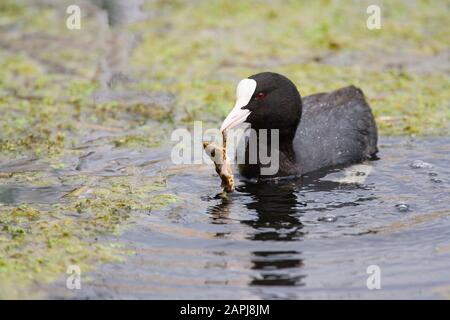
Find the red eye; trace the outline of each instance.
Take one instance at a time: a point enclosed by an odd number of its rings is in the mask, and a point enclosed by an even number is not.
[[[260,100],[264,98],[265,98],[266,94],[264,92],[260,92],[255,96],[255,100]]]

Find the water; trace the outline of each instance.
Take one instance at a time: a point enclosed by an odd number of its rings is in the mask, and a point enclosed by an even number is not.
[[[172,167],[162,154],[135,153],[127,157],[125,152],[111,153],[103,160],[93,155],[83,159],[83,167],[97,170],[94,174],[108,174],[115,165],[118,169],[126,162],[145,166],[144,174],[151,175],[160,170],[169,176],[169,192],[177,194],[181,200],[172,206],[150,213],[137,213],[133,223],[123,235],[108,239],[124,242],[137,253],[123,263],[105,264],[89,275],[90,281],[83,282],[83,290],[72,292],[65,291],[64,281],[51,285],[49,297],[167,299],[281,299],[326,298],[450,298],[450,169],[449,165],[450,137],[427,139],[381,139],[379,160],[320,173],[294,181],[272,182],[258,184],[238,183],[236,192],[227,198],[220,195],[220,182],[211,166]],[[381,272],[381,290],[369,290],[365,284],[368,278],[367,267],[377,265]],[[25,199],[15,187],[15,199]],[[425,163],[430,164],[411,167],[411,163]],[[48,194],[53,189],[43,189],[42,194]],[[6,191],[0,191],[0,198],[5,197]]]
[[[96,275],[97,279],[81,297],[205,299],[215,298],[288,299],[311,298],[423,298],[448,296],[450,283],[450,198],[449,169],[450,138],[410,141],[385,138],[380,145],[380,160],[291,182],[258,184],[239,184],[235,194],[228,198],[218,197],[219,181],[210,167],[193,168],[171,175],[169,180],[171,190],[185,200],[171,207],[144,217],[138,225],[123,236],[138,253],[125,264],[104,266]],[[367,290],[367,267],[374,264],[381,268],[381,290]],[[433,165],[413,169],[409,165],[414,159]],[[439,185],[430,180],[430,172],[443,181]],[[408,210],[398,210],[397,204],[405,204]]]

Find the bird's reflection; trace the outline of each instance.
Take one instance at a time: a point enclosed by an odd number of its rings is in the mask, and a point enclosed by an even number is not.
[[[238,187],[236,195],[228,196],[219,195],[220,200],[218,204],[209,208],[208,212],[211,216],[211,222],[216,224],[221,222],[228,217],[234,201],[238,198],[245,197],[245,205],[247,210],[258,213],[240,222],[251,227],[250,232],[245,236],[251,241],[298,241],[303,235],[303,226],[299,218],[301,214],[298,208],[304,205],[297,200],[295,183],[290,182],[281,184],[267,183],[260,183],[256,184],[246,183]],[[250,252],[251,269],[260,271],[249,279],[249,285],[269,285],[290,286],[301,285],[301,280],[306,276],[299,274],[303,262],[298,251],[277,251],[270,250]],[[224,236],[217,233],[218,238]]]
[[[240,221],[241,223],[251,227],[245,237],[252,241],[267,241],[267,251],[256,251],[250,252],[251,269],[260,271],[250,279],[249,285],[260,286],[303,286],[306,275],[301,272],[304,262],[301,257],[301,251],[292,250],[280,251],[270,250],[271,246],[270,242],[279,242],[300,241],[305,235],[304,226],[301,221],[302,214],[308,205],[300,199],[302,191],[331,191],[342,187],[341,183],[320,179],[329,173],[340,169],[336,168],[331,171],[322,171],[294,180],[269,181],[256,183],[245,182],[237,187],[235,193],[227,196],[222,194],[218,195],[219,203],[208,208],[212,224],[225,223],[233,207],[233,202],[243,204],[251,212],[256,212],[257,216],[249,214],[247,218]],[[222,238],[224,234],[217,234],[217,238]]]
[[[301,273],[301,268],[303,265],[303,260],[300,258],[301,252],[295,251],[257,251],[252,253],[252,269],[260,271],[259,275],[252,278],[249,284],[255,286],[301,286],[305,284],[301,281],[307,276]]]
[[[251,201],[246,203],[246,207],[251,211],[256,211],[257,215],[255,220],[252,215],[251,219],[241,220],[242,223],[252,227],[254,231],[247,236],[250,240],[259,241],[294,241],[298,240],[304,235],[302,230],[303,226],[300,220],[301,213],[298,208],[304,205],[298,201],[295,192],[296,188],[296,184],[292,182],[277,184],[270,182],[264,182],[256,184],[245,184],[238,189],[239,192],[247,194]]]

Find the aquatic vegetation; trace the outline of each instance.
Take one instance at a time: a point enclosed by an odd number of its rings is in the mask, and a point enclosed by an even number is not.
[[[97,263],[119,261],[131,251],[110,240],[98,239],[121,231],[136,215],[163,207],[177,200],[175,196],[163,193],[166,183],[164,178],[146,179],[125,176],[105,178],[91,186],[87,185],[76,188],[65,196],[63,201],[53,205],[43,206],[39,209],[30,205],[8,206],[0,206],[0,284],[0,298],[29,297],[38,297],[42,292],[36,289],[32,296],[29,289],[33,284],[57,280],[65,274],[66,268],[70,265],[79,265],[83,273],[90,271]]]
[[[275,71],[286,75],[296,83],[302,95],[331,90],[351,84],[362,87],[376,115],[382,135],[423,135],[447,133],[450,114],[448,106],[449,97],[448,64],[444,56],[449,44],[442,26],[449,23],[445,1],[412,3],[405,1],[382,2],[383,17],[381,30],[367,30],[365,10],[370,1],[346,5],[337,1],[317,1],[313,3],[297,1],[274,1],[269,4],[251,2],[210,1],[200,3],[166,3],[148,4],[149,10],[161,11],[161,15],[135,25],[133,30],[142,34],[142,41],[133,54],[132,65],[154,80],[147,82],[146,88],[152,90],[168,90],[177,96],[177,112],[183,112],[183,121],[205,120],[216,126],[232,107],[235,85],[241,78],[263,71]]]
[[[79,265],[83,273],[87,273],[100,263],[118,261],[130,253],[129,249],[109,237],[122,231],[134,217],[167,205],[177,200],[173,194],[165,194],[166,184],[164,176],[140,177],[131,170],[117,176],[105,177],[74,172],[77,159],[85,154],[84,145],[95,145],[97,133],[103,133],[101,143],[112,147],[143,150],[160,144],[167,132],[153,119],[168,117],[156,107],[148,111],[149,105],[139,103],[96,102],[93,96],[100,86],[94,76],[101,46],[96,44],[95,33],[79,33],[75,36],[62,28],[64,17],[57,14],[55,8],[48,7],[38,15],[33,15],[34,7],[24,2],[2,2],[2,14],[0,25],[15,25],[20,31],[17,36],[6,29],[0,30],[0,168],[0,298],[37,298],[46,293],[43,285],[65,277],[66,268],[72,264]],[[23,192],[45,188],[59,189],[48,202],[23,205],[19,201],[33,202],[29,196],[15,200],[13,191],[21,187]],[[90,50],[85,50],[88,43]]]
[[[221,185],[227,193],[234,191],[234,177],[227,153],[226,144],[226,131],[223,135],[224,142],[222,147],[217,146],[213,143],[207,142],[203,142],[203,147],[205,151],[214,163],[216,173],[218,174],[221,180]]]

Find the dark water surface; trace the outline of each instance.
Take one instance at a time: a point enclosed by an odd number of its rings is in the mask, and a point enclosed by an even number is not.
[[[254,185],[240,184],[237,192],[227,199],[217,197],[219,181],[211,167],[187,169],[172,174],[169,180],[170,189],[184,200],[171,207],[144,217],[130,230],[122,236],[138,253],[124,264],[108,265],[93,275],[93,283],[77,294],[77,297],[207,299],[215,298],[286,299],[311,298],[414,298],[450,297],[450,138],[437,138],[428,140],[382,139],[380,146],[380,160],[331,172],[321,177],[311,177],[298,181]],[[368,265],[378,265],[381,271],[381,290],[368,290],[366,285]],[[413,160],[420,160],[431,165],[427,165]]]
[[[196,299],[284,299],[321,298],[450,298],[450,137],[412,140],[406,139],[381,139],[379,160],[321,173],[301,180],[259,184],[238,183],[237,191],[226,199],[218,196],[220,181],[209,165],[174,168],[162,154],[135,154],[126,159],[123,154],[107,154],[129,162],[144,163],[147,169],[144,174],[152,175],[159,170],[169,175],[169,192],[177,194],[181,201],[162,210],[139,215],[134,222],[118,239],[137,252],[122,263],[104,265],[89,275],[81,290],[71,291],[64,289],[65,281],[52,285],[50,297],[105,298]],[[366,285],[369,265],[377,265],[381,272],[381,290],[369,290]],[[0,189],[0,199],[7,199],[12,192],[18,200],[25,198],[18,189],[10,190]],[[85,167],[100,167],[101,159],[93,157],[92,163],[85,159]],[[47,188],[41,190],[43,197],[57,191]],[[29,190],[33,200],[37,190]]]

